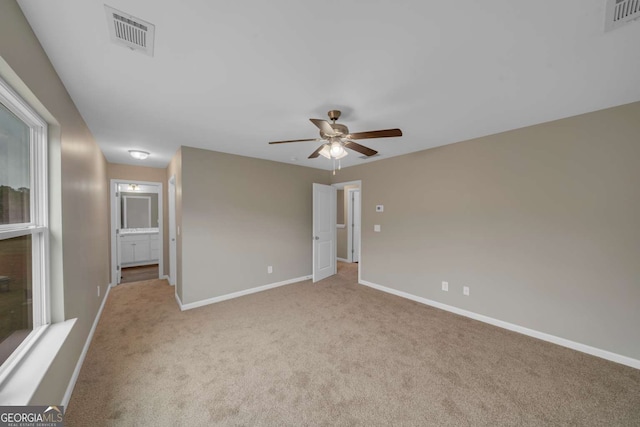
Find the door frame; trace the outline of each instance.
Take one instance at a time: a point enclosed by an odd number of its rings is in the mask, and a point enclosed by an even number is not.
[[[168,239],[167,239],[169,247],[169,271],[168,280],[170,285],[175,286],[177,282],[177,230],[176,207],[176,176],[172,175],[168,182]],[[171,245],[172,233],[175,240],[175,245]]]
[[[119,282],[117,278],[119,273],[118,266],[118,260],[119,258],[116,232],[118,225],[118,206],[116,194],[118,190],[118,185],[123,184],[150,185],[158,187],[158,213],[159,245],[159,257],[158,264],[159,268],[158,273],[159,279],[165,278],[164,273],[164,240],[163,217],[163,182],[155,182],[119,179],[111,179],[109,188],[110,194],[110,209],[111,213],[110,228],[111,250],[111,282],[110,286],[116,286]]]
[[[347,190],[348,195],[347,202],[347,215],[348,219],[347,226],[347,246],[348,256],[347,258],[350,263],[354,262],[353,255],[353,224],[351,220],[353,215],[353,209],[354,209],[352,200],[354,192],[359,192],[360,201],[360,216],[359,220],[360,224],[360,234],[358,243],[360,243],[361,239],[362,229],[361,216],[361,198],[360,187],[356,188],[351,188]],[[359,257],[360,247],[358,244],[358,261],[359,263]]]
[[[359,248],[358,255],[358,283],[362,282],[361,281],[361,272],[363,263],[362,250],[362,232],[363,228],[362,223],[362,207],[363,187],[362,180],[355,180],[351,181],[336,183],[331,184],[338,189],[344,190],[344,186],[358,185],[360,192],[360,200],[361,204],[360,215],[361,215],[360,220],[361,230],[359,243],[358,248]],[[351,259],[350,253],[348,258]]]

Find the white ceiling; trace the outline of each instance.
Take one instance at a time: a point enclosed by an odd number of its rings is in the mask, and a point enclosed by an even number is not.
[[[400,138],[358,141],[381,152],[381,159],[640,100],[640,22],[633,22],[611,33],[604,33],[605,0],[476,1],[472,0],[429,2],[423,0],[367,1],[363,0],[295,1],[278,0],[210,1],[107,0],[108,5],[156,25],[155,54],[152,58],[111,43],[102,0],[37,1],[21,0],[19,4],[109,162],[165,167],[180,145],[189,146],[326,169],[332,166],[327,158],[306,159],[320,145],[316,141],[268,146],[267,141],[315,137],[319,134],[308,118],[325,118],[329,108],[343,110],[341,121],[353,132],[399,127],[405,134]],[[152,153],[144,162],[131,159],[126,150],[134,148]],[[343,167],[371,161],[353,152],[342,161]]]

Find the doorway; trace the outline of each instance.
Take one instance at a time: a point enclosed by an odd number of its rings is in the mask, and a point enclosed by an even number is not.
[[[168,181],[168,211],[169,219],[168,217],[169,241],[169,281],[170,285],[175,286],[177,282],[177,254],[176,211],[176,179],[174,174]]]
[[[360,280],[360,274],[362,263],[362,251],[361,247],[362,237],[362,211],[361,207],[362,193],[362,180],[333,183],[332,186],[337,189],[337,232],[336,245],[337,243],[336,255],[337,261],[358,264],[358,283]]]
[[[119,179],[112,179],[110,183],[111,196],[111,280],[112,286],[125,282],[164,278],[163,247],[163,188],[161,182],[128,181]]]
[[[347,239],[347,253],[349,262],[359,262],[361,233],[361,208],[360,189],[359,188],[351,188],[347,190]]]

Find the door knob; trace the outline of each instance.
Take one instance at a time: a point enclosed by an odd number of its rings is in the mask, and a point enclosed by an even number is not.
[[[315,240],[319,240],[319,237],[317,236],[315,236]]]

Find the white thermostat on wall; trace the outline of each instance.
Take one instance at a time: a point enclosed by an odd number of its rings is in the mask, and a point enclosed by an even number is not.
[[[384,210],[384,206],[382,205],[376,205],[376,212],[383,212]]]

